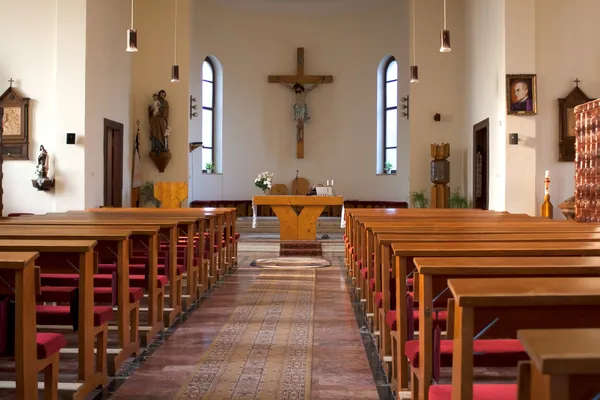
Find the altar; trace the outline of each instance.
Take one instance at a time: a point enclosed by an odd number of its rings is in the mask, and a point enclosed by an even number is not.
[[[261,205],[266,205],[270,206],[280,222],[280,240],[308,240],[312,241],[316,240],[316,230],[317,220],[326,206],[343,205],[343,196],[315,196],[273,195],[253,196],[253,207]],[[253,227],[256,223],[256,212],[254,212]],[[296,212],[295,208],[300,209],[298,213]],[[342,222],[343,220],[343,211],[342,213]]]

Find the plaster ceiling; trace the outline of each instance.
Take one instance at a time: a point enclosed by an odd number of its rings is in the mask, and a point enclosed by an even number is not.
[[[214,2],[224,6],[242,11],[250,11],[264,13],[313,15],[333,14],[354,12],[358,12],[392,3],[398,0],[211,0]]]

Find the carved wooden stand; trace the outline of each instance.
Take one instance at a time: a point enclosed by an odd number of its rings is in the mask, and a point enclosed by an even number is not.
[[[449,157],[450,149],[449,144],[442,143],[441,145],[431,144],[431,157],[435,159],[431,163],[431,182],[435,184],[431,189],[431,208],[449,208],[449,203],[450,189],[447,185],[450,180],[450,165],[447,159]]]

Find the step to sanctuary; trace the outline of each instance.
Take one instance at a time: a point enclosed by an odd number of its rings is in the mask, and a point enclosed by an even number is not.
[[[322,245],[320,242],[312,241],[281,241],[280,244],[280,251],[279,249],[280,256],[288,256],[321,257],[323,253],[322,250]]]
[[[258,217],[257,220],[256,228],[252,228],[252,217],[239,217],[236,222],[236,228],[239,233],[243,235],[245,233],[279,233],[279,221],[277,217]],[[317,237],[320,237],[324,234],[336,234],[343,235],[344,229],[340,227],[341,221],[339,217],[320,217],[317,221]]]

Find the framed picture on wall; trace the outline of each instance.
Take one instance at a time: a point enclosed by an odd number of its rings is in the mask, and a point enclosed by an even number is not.
[[[537,115],[537,82],[535,74],[506,74],[507,106],[507,115]]]

